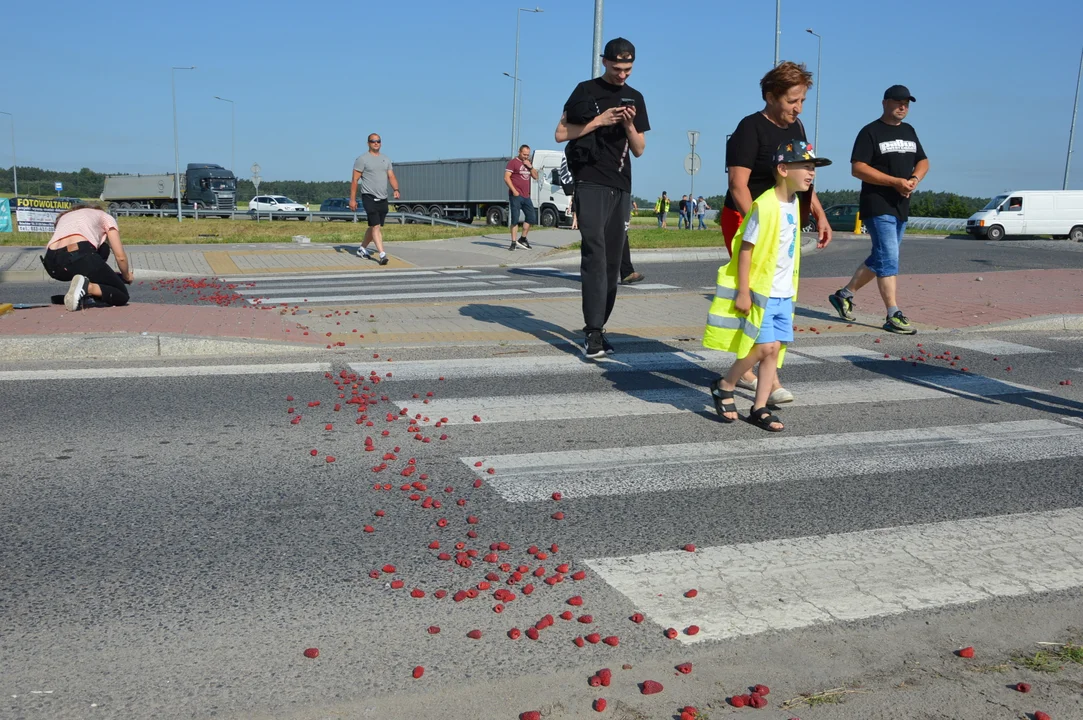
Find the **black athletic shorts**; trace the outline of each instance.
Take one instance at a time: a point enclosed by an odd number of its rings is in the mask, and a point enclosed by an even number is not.
[[[385,220],[389,210],[388,201],[386,198],[377,200],[374,195],[368,194],[361,194],[362,204],[367,216],[367,222],[368,226],[381,226],[385,224]]]

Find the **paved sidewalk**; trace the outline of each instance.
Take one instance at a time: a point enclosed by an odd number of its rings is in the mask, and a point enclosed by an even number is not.
[[[28,340],[49,337],[181,337],[270,342],[286,348],[349,349],[430,345],[560,343],[580,341],[582,324],[581,303],[578,297],[516,299],[355,306],[219,307],[135,303],[123,308],[93,309],[72,313],[59,306],[12,311],[0,317],[0,343],[7,357],[50,357],[48,348]],[[1083,269],[1004,271],[978,281],[975,274],[913,275],[900,289],[900,299],[919,333],[978,328],[992,324],[1039,319],[1047,328],[1083,328]],[[621,294],[607,329],[615,342],[637,339],[700,339],[710,300],[710,293],[682,292],[646,295]],[[806,279],[801,283],[797,325],[798,338],[812,334],[882,332],[882,306],[874,288],[865,289],[857,298],[857,321],[848,324],[835,316],[825,298],[846,281],[844,277]],[[175,342],[169,345],[177,354],[237,354],[204,342],[188,353]]]

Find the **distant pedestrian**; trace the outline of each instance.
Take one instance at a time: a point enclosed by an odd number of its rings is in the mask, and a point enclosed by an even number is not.
[[[635,59],[635,46],[626,39],[616,38],[606,44],[603,55],[604,76],[579,83],[568,99],[554,135],[557,142],[573,141],[566,151],[576,180],[581,236],[581,280],[586,340],[583,349],[588,358],[598,358],[614,351],[603,331],[615,304],[621,260],[630,217],[631,189],[631,156],[640,157],[645,149],[645,134],[650,128],[644,97],[626,83]]]
[[[807,142],[804,128],[799,118],[808,89],[812,86],[812,74],[803,66],[786,60],[769,71],[760,79],[761,96],[765,104],[763,109],[745,117],[738,124],[726,145],[726,164],[728,172],[728,189],[721,212],[720,222],[724,241],[728,252],[736,232],[756,197],[775,185],[775,151],[781,143],[796,139]],[[831,229],[818,199],[813,191],[810,198],[803,198],[817,219],[819,242],[825,244],[831,241]],[[795,399],[792,392],[782,387],[775,374],[775,387],[771,396],[772,404],[791,402]],[[755,391],[758,381],[750,369],[738,384],[744,388]]]
[[[702,230],[706,230],[707,228],[705,224],[704,219],[706,212],[710,208],[707,204],[703,196],[699,196],[696,206],[696,213],[698,220],[698,224],[697,229]]]
[[[860,217],[868,231],[872,246],[872,253],[856,270],[848,284],[829,297],[829,301],[841,318],[853,321],[853,294],[875,278],[886,309],[886,320],[882,329],[899,334],[914,335],[916,331],[897,305],[896,289],[899,270],[899,252],[909,214],[910,196],[929,171],[929,161],[913,127],[904,121],[908,114],[910,103],[916,101],[906,86],[893,85],[884,92],[881,117],[862,128],[855,141],[851,157],[852,175],[862,181],[859,202]]]
[[[679,203],[679,212],[678,229],[682,229],[682,224],[687,226],[690,215],[689,214],[689,201],[687,195],[683,195]]]
[[[530,146],[524,144],[520,146],[518,156],[508,161],[504,174],[504,181],[509,190],[509,223],[511,238],[510,251],[514,251],[516,246],[527,249],[531,248],[527,238],[531,225],[537,223],[537,214],[531,198],[531,181],[538,179],[538,171],[532,167]],[[522,231],[516,238],[520,215],[523,214]],[[576,222],[573,216],[573,227]]]
[[[658,219],[658,227],[662,228],[666,228],[667,222],[666,223],[668,213],[670,208],[670,201],[665,190],[661,195],[656,202],[655,207],[655,213]]]
[[[830,160],[815,157],[809,145],[798,137],[782,143],[774,153],[776,183],[756,198],[733,239],[734,253],[727,265],[719,268],[715,295],[710,308],[703,340],[704,347],[736,353],[737,360],[725,375],[710,385],[716,411],[723,422],[732,423],[739,418],[733,394],[743,374],[759,362],[759,382],[748,421],[769,432],[781,432],[785,426],[768,408],[774,376],[784,360],[786,346],[794,340],[793,320],[800,273],[800,203],[798,194],[810,188],[818,167],[830,164]]]
[[[57,216],[54,232],[42,260],[46,271],[53,279],[71,283],[63,301],[68,311],[77,311],[86,307],[89,299],[93,298],[111,306],[123,306],[129,302],[129,292],[125,286],[133,282],[134,276],[121,241],[116,221],[111,215],[92,205],[78,204]],[[119,276],[107,263],[111,249],[120,272]]]
[[[370,242],[375,242],[379,265],[385,265],[389,262],[383,246],[382,230],[388,211],[388,184],[392,187],[395,200],[400,198],[399,184],[394,173],[391,160],[381,153],[382,140],[378,134],[370,134],[368,138],[368,150],[355,160],[350,189],[349,209],[354,212],[357,208],[356,198],[359,179],[361,186],[361,199],[367,218],[368,227],[357,253],[358,257],[371,258],[367,247]]]
[[[630,251],[630,242],[628,238],[628,233],[626,228],[626,235],[625,244],[622,253],[620,269],[620,284],[625,285],[630,285],[641,281],[645,279],[645,275],[635,270],[631,260]],[[631,202],[633,218],[638,210],[638,206],[635,200]]]

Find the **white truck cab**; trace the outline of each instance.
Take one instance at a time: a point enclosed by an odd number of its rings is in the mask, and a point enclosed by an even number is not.
[[[555,227],[571,224],[572,216],[571,199],[565,194],[558,177],[557,172],[564,157],[564,151],[538,149],[533,152],[532,165],[538,172],[538,179],[532,182],[532,201],[539,214],[539,224],[545,227]]]
[[[966,222],[966,231],[972,235],[999,241],[1008,235],[1049,235],[1057,239],[1068,238],[1077,242],[1083,242],[1083,191],[1024,191],[1006,193],[996,196],[981,210],[971,216]]]

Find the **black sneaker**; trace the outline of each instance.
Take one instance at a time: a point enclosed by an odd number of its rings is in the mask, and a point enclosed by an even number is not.
[[[521,236],[515,241],[518,246],[527,249],[532,249],[530,244],[526,237]]]
[[[620,284],[625,285],[630,285],[639,282],[643,281],[645,279],[645,275],[637,271],[634,271],[620,281]]]
[[[516,249],[517,245],[515,241],[511,241],[511,242],[508,248],[509,251],[513,251]]]
[[[611,355],[615,353],[615,349],[609,341],[604,331],[602,331],[602,344],[604,351],[605,355]]]
[[[604,342],[604,336],[600,330],[595,330],[588,333],[584,345],[584,353],[587,358],[594,359],[604,357],[606,353]]]
[[[903,335],[913,335],[917,333],[916,329],[912,328],[908,319],[903,315],[901,311],[897,311],[892,315],[887,317],[887,320],[883,326],[883,330]]]
[[[389,258],[385,255],[380,257],[379,256],[378,261],[379,265],[383,266],[388,264],[389,260]]]
[[[852,298],[845,297],[836,292],[828,297],[831,305],[842,319],[853,322],[856,318],[853,314],[853,304]]]

